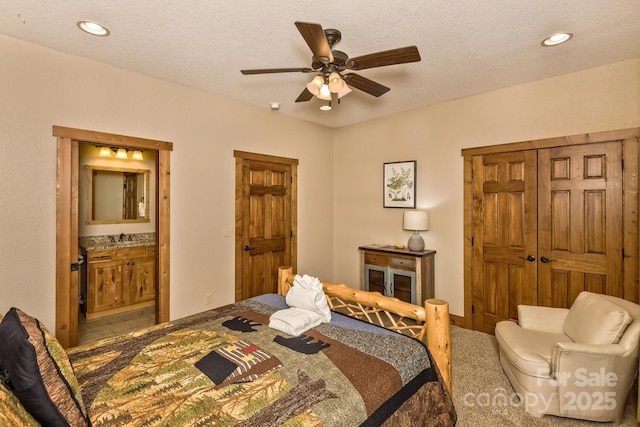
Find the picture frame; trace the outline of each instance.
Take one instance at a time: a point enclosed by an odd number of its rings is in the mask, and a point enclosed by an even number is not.
[[[386,208],[408,208],[415,209],[416,205],[416,169],[417,163],[414,159],[413,161],[389,162],[383,164],[383,206]]]

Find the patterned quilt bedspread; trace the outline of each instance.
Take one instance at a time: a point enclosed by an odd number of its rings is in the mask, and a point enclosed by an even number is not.
[[[69,350],[69,355],[79,381],[93,426],[206,426],[211,425],[270,426],[285,425],[289,426],[426,425],[443,426],[455,424],[456,416],[450,397],[425,346],[419,341],[333,312],[331,323],[321,325],[298,337],[293,337],[268,327],[270,313],[286,307],[283,296],[265,295],[111,339]]]

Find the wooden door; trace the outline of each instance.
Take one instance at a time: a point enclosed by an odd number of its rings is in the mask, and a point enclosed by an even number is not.
[[[138,174],[136,173],[125,172],[123,178],[123,194],[123,219],[135,219],[139,218],[138,213]]]
[[[501,318],[515,318],[511,280],[494,279],[491,268],[502,275],[500,260],[491,260],[485,252],[496,250],[487,238],[500,241],[499,232],[509,229],[498,219],[493,226],[488,218],[502,218],[503,208],[491,208],[499,205],[500,194],[486,194],[485,190],[497,185],[487,177],[492,174],[499,176],[500,156],[523,155],[527,152],[536,153],[535,200],[526,196],[525,219],[532,213],[536,216],[535,240],[526,237],[525,242],[536,241],[535,260],[525,266],[525,271],[536,275],[536,298],[527,293],[528,300],[542,306],[569,307],[579,292],[584,290],[616,296],[638,303],[640,247],[640,185],[638,181],[640,166],[640,128],[624,129],[464,149],[464,257],[465,327],[493,333],[491,325]],[[525,171],[526,189],[532,180]],[[532,280],[532,276],[525,276],[523,280]],[[502,307],[508,302],[509,309]]]
[[[473,218],[472,259],[473,264],[472,285],[472,312],[474,329],[492,333],[498,320],[517,319],[517,304],[537,304],[537,284],[536,259],[537,255],[536,216],[536,191],[537,161],[535,151],[522,151],[511,153],[477,156],[473,160],[473,201],[472,214]]]
[[[569,308],[577,296],[582,290],[623,297],[622,263],[623,233],[622,142],[609,142],[604,143],[552,148],[539,150],[538,221],[539,226],[538,305]]]
[[[236,168],[236,301],[267,293],[276,293],[278,268],[282,266],[293,266],[295,271],[295,186],[297,161],[269,156],[236,152],[237,161]]]

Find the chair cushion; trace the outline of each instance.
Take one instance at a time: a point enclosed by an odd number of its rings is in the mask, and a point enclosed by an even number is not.
[[[583,291],[578,296],[571,307],[563,325],[563,332],[577,343],[590,344],[613,344],[618,343],[623,333],[632,320],[630,314],[623,308],[598,294]]]
[[[495,335],[497,341],[503,353],[514,367],[525,374],[536,377],[545,378],[551,378],[551,357],[552,347],[558,342],[571,342],[570,338],[563,334],[545,332],[533,330],[525,329],[521,327],[516,323],[512,321],[501,321],[496,324]]]
[[[15,308],[11,308],[0,323],[0,361],[8,375],[8,385],[27,411],[40,423],[47,426],[88,426],[89,422],[80,392],[80,388],[66,353],[59,343],[38,320]]]

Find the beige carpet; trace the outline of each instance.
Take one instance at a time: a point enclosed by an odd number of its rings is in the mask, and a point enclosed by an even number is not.
[[[500,395],[509,398],[515,393],[498,362],[498,347],[494,336],[479,332],[452,326],[452,376],[453,398],[458,417],[457,426],[510,426],[606,426],[617,425],[639,427],[636,421],[637,395],[637,380],[627,399],[622,424],[589,422],[546,415],[540,419],[528,415],[521,406],[508,404],[491,404],[491,398]]]

